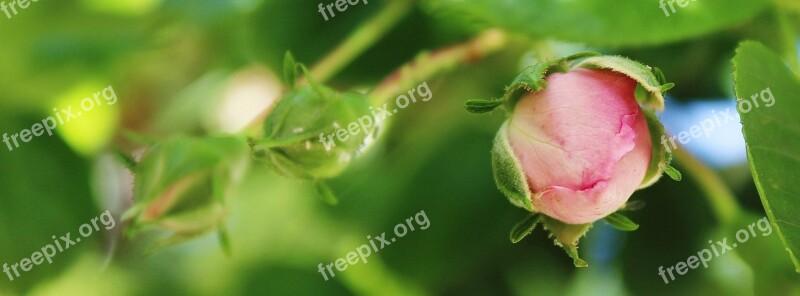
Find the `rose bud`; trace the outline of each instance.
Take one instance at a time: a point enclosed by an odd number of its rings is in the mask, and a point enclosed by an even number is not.
[[[542,91],[526,93],[517,104],[507,125],[503,127],[513,150],[523,169],[533,196],[531,200],[534,209],[548,216],[570,224],[581,224],[593,222],[614,212],[624,204],[641,183],[650,164],[652,149],[649,129],[644,115],[641,111],[633,94],[637,83],[626,75],[607,70],[577,69],[566,73],[554,73],[546,78],[548,87]]]
[[[303,65],[295,62],[291,54],[287,52],[284,62],[284,76],[288,89],[268,115],[263,123],[264,133],[262,137],[249,140],[254,157],[270,164],[275,171],[287,177],[318,181],[334,177],[341,173],[359,153],[363,152],[374,137],[380,123],[373,115],[367,96],[352,92],[339,92],[316,82]],[[298,66],[303,70],[304,78],[300,86],[296,86]],[[328,192],[328,188],[319,188],[321,192]]]
[[[511,240],[516,242],[529,233],[538,223],[542,223],[575,260],[576,267],[586,265],[577,255],[577,240],[586,233],[593,222],[603,218],[614,227],[625,230],[635,230],[638,226],[617,212],[636,190],[653,184],[664,171],[679,180],[679,173],[668,165],[671,157],[657,142],[665,130],[654,114],[663,108],[663,93],[674,85],[666,83],[660,71],[621,57],[599,56],[590,53],[576,55],[539,64],[525,69],[507,89],[503,99],[490,101],[474,100],[467,103],[468,111],[479,113],[487,112],[503,104],[510,112],[510,117],[498,132],[493,150],[493,166],[498,187],[512,203],[534,213],[513,230]],[[584,59],[582,63],[573,66],[573,60]]]
[[[250,141],[254,156],[269,163],[275,171],[287,177],[314,180],[325,179],[337,176],[347,167],[355,156],[365,148],[374,134],[377,124],[371,115],[367,98],[357,93],[339,93],[326,87],[308,85],[285,93],[264,122],[264,136]]]
[[[154,144],[143,154],[137,163],[133,163],[134,181],[134,205],[123,215],[123,219],[129,221],[128,235],[132,236],[143,230],[151,228],[165,230],[173,233],[170,237],[156,242],[151,248],[156,249],[178,243],[219,228],[224,250],[228,251],[223,228],[232,195],[245,174],[249,161],[246,139],[238,137],[228,136],[196,138],[177,136]]]
[[[288,91],[282,95],[275,107],[269,113],[263,123],[263,136],[249,140],[253,157],[266,163],[275,171],[287,177],[313,181],[320,196],[327,203],[336,205],[337,201],[332,190],[323,180],[335,177],[342,173],[356,157],[365,151],[376,136],[382,120],[377,117],[366,96],[355,92],[339,92],[316,82],[303,65],[295,62],[291,54],[287,52],[284,62],[284,76]],[[304,75],[302,82],[297,83],[297,67],[302,68]]]

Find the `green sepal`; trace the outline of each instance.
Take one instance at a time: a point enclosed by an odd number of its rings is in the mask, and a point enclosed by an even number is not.
[[[641,209],[645,206],[645,202],[642,200],[628,200],[620,209],[620,210],[625,211],[636,211]]]
[[[259,146],[253,146],[253,157],[257,162],[265,165],[275,172],[285,177],[299,179],[313,179],[313,176],[307,173],[305,169],[300,165],[291,160],[281,151],[272,151]]]
[[[652,148],[651,161],[646,172],[643,180],[638,189],[646,188],[658,181],[663,174],[662,163],[665,159],[666,147],[663,146],[661,142],[662,137],[666,135],[665,129],[660,121],[652,111],[642,109],[646,119],[650,133],[651,143]]]
[[[592,52],[583,52],[564,57],[542,62],[528,67],[521,72],[505,90],[505,93],[502,99],[506,102],[508,110],[513,111],[514,107],[521,97],[526,93],[539,91],[547,87],[546,78],[550,74],[556,72],[565,72],[571,69],[571,62],[575,60],[600,56],[600,53]]]
[[[293,56],[290,51],[287,51],[285,55],[283,67],[284,81],[286,85],[289,89],[293,89],[295,85],[296,81],[297,73],[297,64]]]
[[[653,72],[658,82],[663,85],[668,83],[665,76],[661,70],[661,69],[657,67],[653,67]]]
[[[664,92],[675,85],[671,83],[666,83],[663,73],[659,69],[650,67],[627,58],[619,56],[597,56],[584,59],[575,68],[605,69],[624,74],[637,82],[640,88],[635,92],[637,100],[641,105],[654,111],[663,111],[664,107]]]
[[[606,223],[619,230],[626,231],[633,231],[638,229],[639,225],[635,223],[625,216],[617,212],[615,212],[603,218]]]
[[[503,104],[505,101],[501,99],[499,100],[490,100],[477,99],[473,100],[469,100],[464,104],[468,112],[478,114],[482,113],[486,113],[492,111]]]
[[[332,206],[338,205],[338,200],[333,191],[327,183],[321,180],[314,181],[314,185],[322,201]]]
[[[528,215],[521,221],[514,225],[510,233],[509,237],[512,243],[517,243],[527,236],[535,229],[536,225],[540,223],[539,215],[538,213],[534,213]]]
[[[663,94],[664,93],[669,90],[675,87],[675,83],[667,83],[660,86],[660,90]]]
[[[669,165],[666,165],[664,168],[664,172],[672,179],[676,181],[681,181],[682,179],[682,174],[675,168]]]
[[[587,232],[591,228],[592,224],[568,224],[547,216],[541,215],[540,219],[545,229],[549,231],[551,236],[554,240],[555,244],[563,248],[566,252],[573,260],[574,267],[588,267],[588,264],[580,258],[577,250],[579,241]]]
[[[583,268],[588,267],[588,263],[579,257],[578,251],[577,250],[577,246],[565,246],[564,249],[567,254],[573,259],[573,263],[575,267]]]
[[[494,176],[498,189],[508,198],[511,203],[528,211],[534,212],[535,210],[532,205],[531,200],[532,194],[530,190],[523,170],[512,149],[508,140],[507,131],[510,127],[510,120],[507,120],[500,129],[495,139],[492,151],[492,164]]]
[[[669,177],[675,181],[682,181],[682,174],[675,168],[671,165],[673,156],[671,149],[665,149],[663,152],[663,160],[659,164],[659,168],[665,172]],[[662,125],[662,129],[665,139],[667,136],[664,130]]]
[[[667,135],[663,125],[652,110],[642,108],[647,122],[650,133],[652,149],[651,160],[648,169],[642,182],[639,187],[639,189],[645,188],[657,182],[665,171],[673,180],[680,181],[682,175],[677,170],[670,165],[672,158],[671,147],[665,147],[671,143],[667,139]]]
[[[312,76],[310,72],[304,64],[298,64],[303,73],[305,78],[308,82],[312,89],[317,92],[318,95],[324,97],[333,95],[334,91],[318,83]]]
[[[137,162],[132,155],[119,149],[113,149],[113,153],[115,157],[119,160],[121,164],[131,171],[135,171],[138,164]]]

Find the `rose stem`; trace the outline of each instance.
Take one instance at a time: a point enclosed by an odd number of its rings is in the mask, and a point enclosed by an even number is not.
[[[490,29],[471,40],[464,43],[440,49],[433,52],[420,54],[417,58],[392,73],[374,88],[369,95],[373,105],[379,106],[390,100],[394,96],[440,73],[466,62],[471,62],[479,59],[500,49],[506,44],[507,38],[501,30],[495,29]]]

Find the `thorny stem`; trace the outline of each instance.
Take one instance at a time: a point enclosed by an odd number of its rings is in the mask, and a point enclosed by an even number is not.
[[[392,73],[377,86],[373,90],[369,95],[372,105],[379,105],[389,100],[396,94],[402,92],[405,88],[409,88],[442,72],[453,68],[461,64],[477,60],[500,49],[506,44],[507,37],[500,29],[490,29],[468,42],[440,49],[430,53],[424,53]],[[254,135],[260,132],[259,128],[267,114],[266,110],[249,124],[245,131],[250,135]]]
[[[506,43],[507,39],[504,33],[497,29],[490,29],[468,42],[437,50],[431,53],[423,53],[409,63],[401,67],[381,82],[369,95],[372,105],[380,105],[388,101],[395,95],[444,71],[451,69],[460,64],[477,60],[502,48]]]

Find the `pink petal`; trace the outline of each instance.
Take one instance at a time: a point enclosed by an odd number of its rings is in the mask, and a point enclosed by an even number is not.
[[[578,69],[567,73],[556,73],[547,77],[548,87],[542,91],[524,97],[517,105],[509,126],[509,139],[516,155],[522,165],[532,191],[543,195],[532,200],[534,207],[540,212],[568,223],[586,223],[594,221],[615,211],[630,197],[644,177],[650,161],[651,145],[647,123],[633,95],[637,83],[625,75],[603,70]]]

